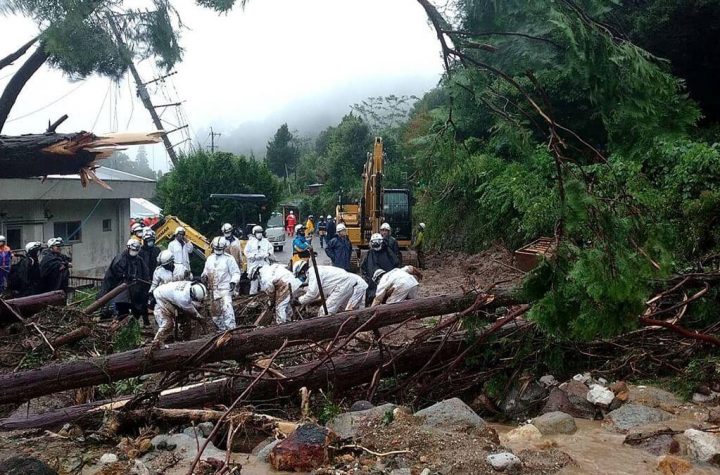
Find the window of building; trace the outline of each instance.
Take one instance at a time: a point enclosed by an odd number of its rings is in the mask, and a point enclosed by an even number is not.
[[[60,237],[66,242],[80,242],[82,238],[81,221],[70,221],[68,222],[58,222],[54,223],[54,237]]]
[[[8,227],[5,232],[7,241],[7,245],[12,249],[23,249],[22,236],[22,229],[19,227]]]
[[[102,228],[103,232],[107,232],[112,231],[112,224],[111,226],[112,220],[110,219],[103,219],[102,224]]]

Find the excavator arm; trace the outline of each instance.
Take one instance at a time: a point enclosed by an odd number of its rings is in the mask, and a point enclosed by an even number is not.
[[[160,242],[166,239],[169,241],[173,238],[175,229],[179,226],[185,227],[186,237],[194,246],[194,253],[199,257],[203,259],[210,255],[212,251],[209,240],[203,235],[193,228],[175,216],[166,216],[152,227],[156,234],[156,242]]]

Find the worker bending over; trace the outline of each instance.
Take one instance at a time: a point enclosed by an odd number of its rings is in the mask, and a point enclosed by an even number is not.
[[[264,292],[274,300],[275,310],[275,320],[277,324],[285,323],[291,321],[292,309],[290,305],[292,296],[298,292],[302,284],[286,266],[279,264],[272,264],[259,267],[252,276],[253,282],[257,282],[260,291]]]
[[[406,299],[416,299],[419,286],[418,279],[422,278],[421,274],[417,269],[412,266],[407,266],[386,271],[379,269],[374,274],[373,279],[377,286],[375,296],[371,306],[374,306],[386,303],[390,304],[400,302]]]
[[[151,351],[161,345],[174,331],[176,315],[198,319],[203,319],[196,308],[201,306],[207,294],[207,289],[203,284],[186,281],[180,281],[163,284],[156,288],[153,293],[156,302],[154,314],[158,328],[151,347]]]
[[[234,329],[236,325],[234,311],[232,304],[232,293],[239,282],[241,277],[241,272],[234,258],[224,252],[228,244],[223,237],[215,237],[212,241],[211,245],[213,252],[206,260],[201,279],[208,287],[211,298],[210,313],[219,331],[225,331]]]
[[[365,302],[368,285],[361,276],[353,273],[348,273],[348,277],[354,284],[352,293],[344,308],[347,311],[356,310],[365,308],[366,304]]]
[[[320,297],[320,284],[322,287],[328,314],[334,314],[345,309],[344,305],[348,302],[353,293],[355,280],[351,278],[349,273],[339,268],[330,266],[318,266],[315,268],[309,267],[308,261],[296,261],[293,271],[295,275],[299,280],[307,282],[307,289],[304,295],[299,298],[298,303],[304,305],[312,302],[316,300]],[[322,304],[318,312],[318,316],[322,316],[326,315]],[[316,268],[320,278],[319,284],[316,275]]]
[[[247,275],[252,276],[259,267],[270,265],[270,259],[274,254],[274,250],[273,246],[263,234],[263,228],[257,224],[252,230],[252,236],[249,237],[244,249],[244,253],[247,263]],[[258,279],[251,280],[250,291],[250,295],[258,294]]]

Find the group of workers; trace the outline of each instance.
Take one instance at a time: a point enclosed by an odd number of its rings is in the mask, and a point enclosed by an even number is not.
[[[0,235],[0,294],[7,290],[12,297],[23,297],[58,290],[67,290],[69,284],[70,270],[72,266],[72,258],[62,253],[63,239],[59,237],[55,237],[48,240],[44,249],[41,242],[36,241],[28,242],[25,246],[25,252],[16,263],[12,264],[13,252],[7,244],[6,236]]]
[[[274,251],[261,226],[255,226],[243,247],[235,235],[233,226],[227,223],[220,228],[221,235],[211,240],[211,252],[198,279],[193,277],[189,258],[194,249],[183,227],[177,227],[165,251],[157,247],[155,231],[136,222],[131,228],[131,234],[124,250],[113,259],[106,271],[98,298],[114,292],[108,303],[106,315],[119,320],[131,315],[149,325],[149,308],[153,310],[158,329],[152,347],[157,347],[171,335],[177,326],[186,337],[190,319],[202,319],[199,310],[204,303],[209,303],[210,316],[219,331],[231,330],[236,326],[232,297],[238,294],[241,277],[244,269],[250,282],[250,294],[265,293],[275,302],[275,320],[278,324],[290,321],[297,305],[303,306],[320,302],[319,316],[416,298],[421,273],[414,266],[402,266],[402,256],[389,224],[384,222],[379,232],[371,237],[369,251],[360,266],[361,276],[349,271],[353,252],[344,222],[337,223],[329,216],[318,221],[318,235],[333,265],[312,265],[310,259],[313,221],[294,225],[293,253],[296,257],[289,266],[274,262]],[[16,295],[23,296],[54,290],[67,290],[71,261],[61,252],[62,238],[50,238],[44,251],[40,242],[31,242],[26,245],[26,252],[19,262],[10,266],[10,253],[4,235],[0,238],[0,287],[7,282]],[[425,227],[422,223],[419,228],[420,240]]]

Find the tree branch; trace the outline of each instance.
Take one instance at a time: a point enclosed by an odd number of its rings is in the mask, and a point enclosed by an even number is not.
[[[12,65],[14,61],[15,61],[26,53],[29,48],[39,39],[39,36],[36,36],[17,50],[4,58],[0,59],[0,70],[7,66]]]

